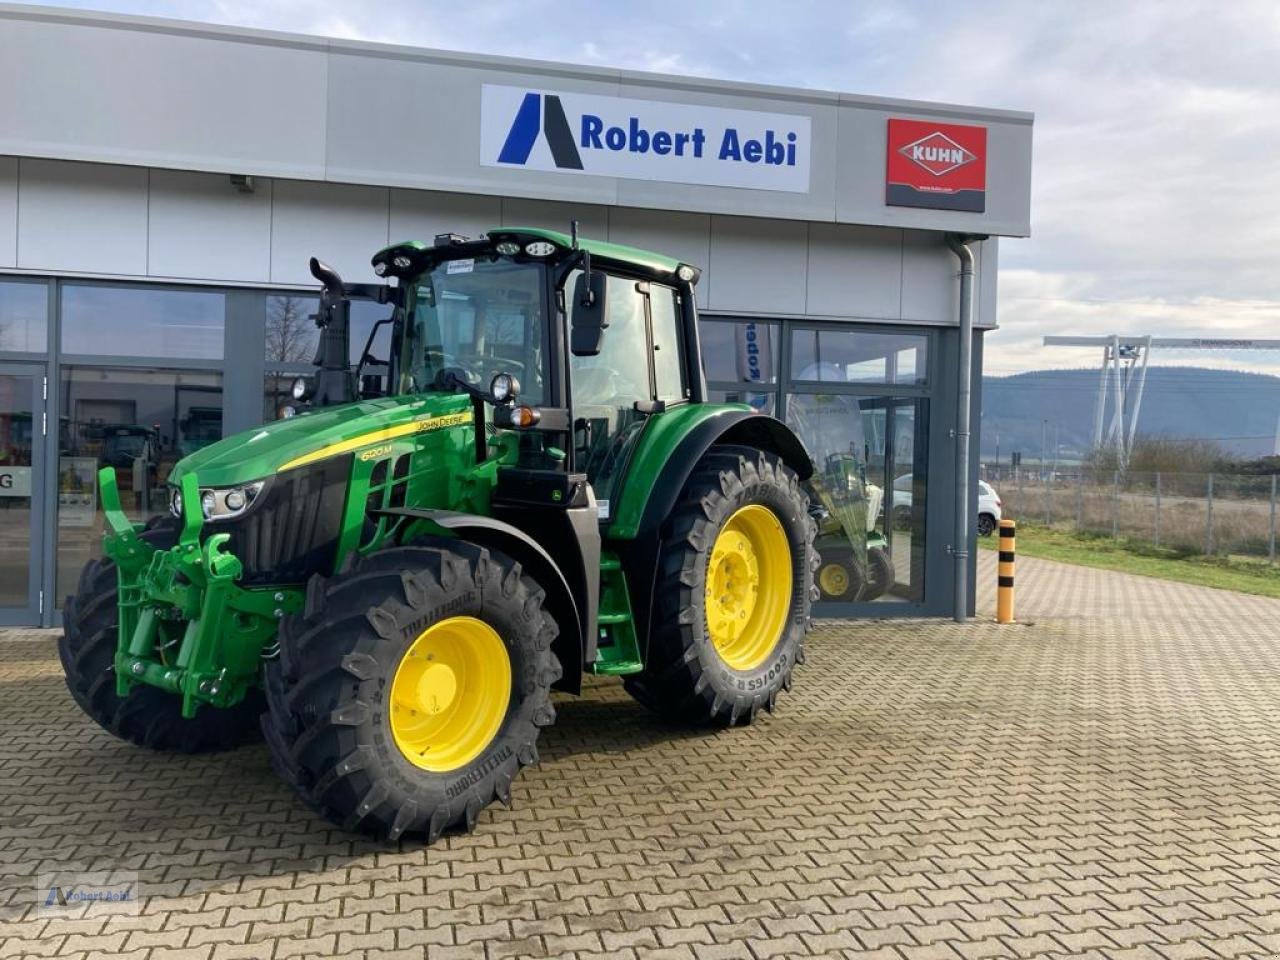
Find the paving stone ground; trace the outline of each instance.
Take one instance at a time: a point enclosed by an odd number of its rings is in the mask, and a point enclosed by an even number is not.
[[[613,684],[593,682],[583,698],[561,703],[558,724],[544,734],[541,766],[518,781],[514,808],[487,811],[477,831],[435,845],[384,848],[343,835],[304,810],[272,776],[260,747],[202,758],[155,756],[115,742],[82,719],[65,690],[49,635],[8,633],[0,652],[0,957],[126,957],[148,960],[315,957],[617,957],[672,958],[862,956],[901,960],[1045,956],[1126,958],[1277,957],[1280,947],[1280,601],[1024,559],[1018,573],[1021,626],[888,621],[824,623],[811,638],[809,663],[777,713],[745,731],[685,731],[654,722]],[[38,915],[36,874],[65,868],[135,870],[147,899],[136,917],[61,919]],[[982,584],[993,582],[992,555],[982,555]]]

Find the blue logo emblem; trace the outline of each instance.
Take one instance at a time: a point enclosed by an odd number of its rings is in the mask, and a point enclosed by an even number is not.
[[[498,158],[499,163],[518,165],[525,165],[540,134],[545,138],[557,169],[583,170],[583,164],[559,96],[550,94],[526,93],[517,112]]]

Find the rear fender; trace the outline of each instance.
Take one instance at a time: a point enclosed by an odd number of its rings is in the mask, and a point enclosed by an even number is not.
[[[739,407],[695,405],[674,410],[665,416],[688,410],[684,424],[672,424],[664,431],[645,431],[622,488],[630,496],[620,504],[620,511],[608,532],[609,546],[621,556],[633,605],[633,616],[643,657],[647,657],[657,565],[662,546],[663,526],[700,459],[714,446],[747,447],[774,453],[804,481],[813,474],[813,464],[801,441],[790,428],[775,418]],[[658,462],[658,468],[643,469],[644,464]],[[684,427],[674,437],[672,428]]]
[[[712,446],[733,445],[762,450],[775,454],[804,481],[813,474],[813,464],[802,443],[792,430],[779,420],[767,415],[728,408],[718,415],[698,422],[675,445],[649,491],[634,536],[640,537],[658,532],[678,500],[680,493],[702,457]],[[611,530],[610,535],[616,537],[620,533]]]

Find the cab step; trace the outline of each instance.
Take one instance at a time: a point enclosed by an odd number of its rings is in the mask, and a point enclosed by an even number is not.
[[[623,675],[637,673],[644,668],[640,657],[628,589],[619,558],[609,551],[602,551],[601,560],[600,610],[598,616],[599,634],[597,644],[597,658],[591,665],[592,672],[601,675]]]

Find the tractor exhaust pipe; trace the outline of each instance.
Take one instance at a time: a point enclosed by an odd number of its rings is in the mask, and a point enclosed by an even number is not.
[[[350,318],[350,300],[346,296],[341,276],[331,267],[312,256],[310,260],[310,272],[322,285],[319,310],[314,320],[322,332],[314,364],[319,368],[315,384],[314,403],[318,406],[331,406],[350,402],[356,399],[354,377],[349,358]]]

